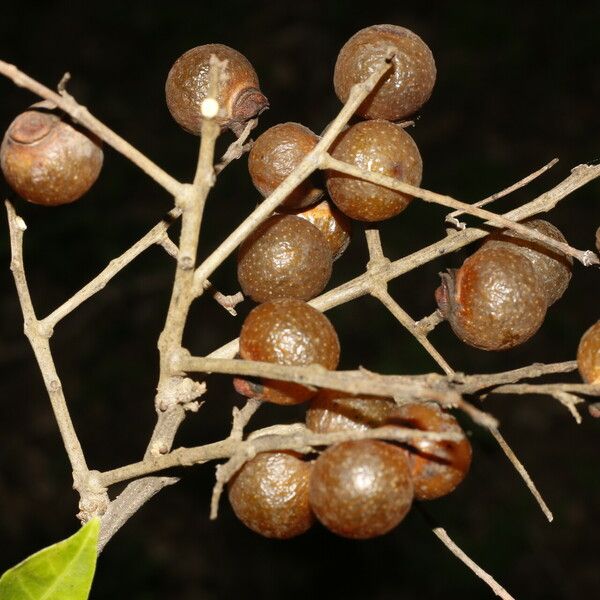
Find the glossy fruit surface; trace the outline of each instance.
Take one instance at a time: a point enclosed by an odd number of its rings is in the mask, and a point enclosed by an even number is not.
[[[458,433],[464,437],[460,442],[445,442],[422,439],[411,442],[408,457],[414,488],[415,498],[419,500],[432,500],[451,493],[465,477],[470,468],[472,452],[471,445],[457,421],[453,416],[445,412],[436,403],[416,403],[397,406],[393,418],[397,424],[419,430],[443,433]]]
[[[410,135],[401,126],[382,120],[360,122],[341,134],[333,144],[331,153],[334,158],[368,171],[382,174],[415,186],[420,185],[422,174],[422,161],[418,148]],[[364,181],[335,171],[330,170],[326,172],[327,188],[332,200],[343,213],[354,219],[371,222],[391,218],[404,210],[411,200],[412,196]]]
[[[243,243],[238,254],[238,279],[243,292],[257,302],[263,302],[278,298],[294,298],[308,300],[319,294],[327,284],[331,276],[333,258],[325,237],[318,229],[306,220],[292,215],[273,215],[258,227]]]
[[[465,343],[484,350],[498,350],[509,349],[523,343],[535,334],[543,322],[547,307],[545,294],[541,287],[531,262],[519,252],[505,247],[483,247],[465,261],[460,269],[441,274],[442,284],[436,291],[436,298],[440,311],[449,322],[456,335]]]
[[[339,360],[340,350],[338,337],[327,317],[306,303],[296,299],[280,299],[261,304],[253,309],[245,319],[240,335],[240,357],[245,359],[300,366],[315,363],[332,370],[336,368]],[[261,399],[280,404],[294,404],[307,400],[315,393],[308,388],[298,384],[267,379],[263,381],[263,385],[255,389],[260,391]]]
[[[216,119],[221,126],[229,128],[239,135],[248,120],[255,117],[268,107],[268,101],[260,91],[258,77],[250,62],[242,54],[230,47],[220,44],[206,44],[190,49],[178,58],[171,68],[166,81],[165,90],[167,105],[172,116],[183,129],[196,135],[200,134],[202,125],[201,104],[208,94],[209,82],[210,56],[214,54],[221,61],[227,61],[227,78],[220,82],[217,98],[220,108],[219,114]]]
[[[283,123],[270,128],[258,137],[251,149],[248,158],[248,167],[253,184],[264,197],[270,195],[298,165],[302,160],[318,143],[319,137],[303,125],[296,123]],[[308,178],[295,189],[284,201],[281,207],[293,209],[305,207],[313,204],[321,198],[324,192],[322,188],[315,186],[313,178]]]
[[[564,293],[568,286],[571,277],[573,258],[563,254],[548,246],[536,241],[525,239],[515,232],[507,229],[489,236],[483,246],[503,245],[520,251],[532,264],[546,296],[548,306],[557,301]],[[547,221],[539,219],[533,219],[523,222],[523,224],[555,240],[566,243],[567,241],[559,230],[553,225]]]
[[[41,102],[19,115],[10,125],[4,137],[0,151],[0,164],[5,177],[10,186],[22,197],[32,203],[48,206],[56,206],[72,202],[78,199],[89,190],[99,175],[103,161],[103,153],[100,141],[90,134],[73,126],[63,114],[52,109],[53,105],[47,102]]]
[[[333,256],[334,261],[338,259],[344,252],[350,243],[351,235],[351,220],[338,210],[329,200],[324,200],[312,206],[295,212],[293,214],[308,221],[323,233]]]
[[[308,499],[309,480],[312,464],[302,460],[292,453],[282,452],[268,452],[259,454],[245,464],[228,484],[228,497],[236,516],[248,527],[257,533],[270,538],[288,539],[304,533],[312,526],[314,519]]]
[[[359,430],[366,430],[384,425],[397,405],[392,401],[387,399],[374,397],[365,398],[350,396],[335,390],[321,389],[311,402],[306,414],[306,424],[308,428],[317,433],[328,433],[336,431]]]
[[[396,25],[374,25],[361,30],[351,37],[342,48],[338,56],[334,72],[334,85],[337,96],[343,102],[347,101],[352,86],[365,80],[385,58],[390,48],[394,51],[391,72],[383,75],[382,82],[358,109],[357,113],[365,118],[374,119],[400,120],[416,112],[430,98],[436,79],[436,68],[433,56],[429,48],[418,35],[407,29]]]
[[[337,534],[348,538],[365,539],[385,534],[401,522],[411,507],[413,496],[413,487],[405,451],[393,445],[374,440],[361,440],[344,442],[330,447],[321,454],[314,464],[311,476],[309,492],[310,504],[318,520],[327,528]]]
[[[600,383],[600,320],[585,332],[580,341],[578,348],[577,357],[578,369],[583,379],[586,383],[595,384]]]

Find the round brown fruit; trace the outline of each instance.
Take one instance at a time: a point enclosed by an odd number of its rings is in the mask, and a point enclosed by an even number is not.
[[[596,384],[600,383],[600,319],[585,332],[580,341],[578,348],[577,357],[578,369],[584,381],[590,384]]]
[[[167,77],[165,88],[167,106],[172,116],[183,129],[195,135],[200,135],[202,126],[201,103],[208,96],[209,84],[210,58],[213,54],[219,61],[227,61],[226,78],[221,78],[216,99],[219,104],[220,110],[216,120],[221,127],[231,129],[238,137],[248,121],[258,115],[268,107],[268,99],[260,92],[258,77],[250,62],[242,54],[230,47],[220,44],[206,44],[190,49],[178,58],[171,68]]]
[[[418,148],[410,135],[400,126],[387,121],[373,120],[356,124],[339,136],[333,145],[331,154],[335,158],[370,172],[379,173],[414,186],[420,185],[422,174],[422,161]],[[326,174],[327,188],[332,200],[343,213],[354,219],[371,222],[388,219],[402,212],[413,198],[409,195],[385,188],[333,170],[328,170]]]
[[[333,204],[327,200],[323,200],[314,206],[296,211],[293,214],[306,220],[319,229],[324,236],[332,253],[334,262],[342,255],[350,243],[351,233],[351,222],[345,215],[335,208]]]
[[[391,400],[377,397],[361,397],[351,396],[335,390],[321,389],[311,402],[306,414],[306,424],[309,429],[318,433],[329,433],[337,431],[359,430],[363,431],[386,424],[386,420],[392,415],[396,405]]]
[[[100,141],[93,135],[72,125],[65,114],[56,111],[54,105],[48,102],[40,102],[18,116],[8,127],[0,149],[0,165],[7,181],[14,191],[26,200],[33,203],[48,206],[55,206],[69,203],[78,199],[88,191],[97,179],[103,163],[103,153]]]
[[[503,230],[492,235],[485,241],[484,246],[501,245],[520,251],[531,263],[539,280],[541,287],[546,295],[548,307],[563,295],[567,288],[571,277],[573,258],[562,253],[540,242],[523,238],[516,232],[509,230]],[[523,222],[524,225],[557,241],[567,243],[566,239],[556,227],[547,221],[539,219],[534,219]]]
[[[308,300],[319,294],[330,280],[332,269],[332,255],[324,235],[314,226],[306,220],[292,215],[273,215],[260,225],[243,243],[238,254],[238,279],[243,292],[257,302],[263,302],[278,298],[294,298]]]
[[[314,519],[308,499],[309,480],[312,464],[302,460],[292,453],[286,452],[267,452],[259,454],[244,465],[237,473],[228,485],[228,497],[236,516],[250,529],[266,537],[281,539],[288,539],[304,533],[312,526]]]
[[[327,317],[306,303],[295,299],[279,299],[259,305],[252,310],[245,319],[240,335],[240,355],[242,359],[261,361],[296,366],[318,364],[333,371],[338,365],[340,350],[338,337]],[[316,393],[306,387],[295,383],[266,379],[259,385],[249,386],[249,395],[257,396],[264,400],[279,404],[294,404],[306,401]]]
[[[348,538],[365,539],[385,534],[401,522],[411,507],[413,496],[413,487],[405,451],[393,445],[374,440],[361,440],[340,443],[325,450],[314,463],[310,481],[309,492],[310,504],[318,520],[327,528],[337,534]]]
[[[291,122],[273,126],[259,136],[249,153],[248,162],[248,167],[253,184],[264,197],[269,196],[299,164],[310,151],[314,149],[319,140],[318,136],[309,129],[300,124]],[[290,209],[307,207],[320,199],[324,192],[322,188],[316,186],[312,178],[308,178],[293,190],[282,203],[281,207]]]
[[[352,36],[342,48],[338,56],[334,72],[334,86],[338,98],[345,103],[348,99],[352,86],[365,80],[371,75],[375,68],[385,60],[390,50],[394,52],[390,72],[383,75],[381,82],[357,110],[358,115],[371,119],[386,119],[392,121],[400,120],[416,112],[430,98],[436,79],[436,68],[433,56],[429,48],[418,35],[407,29],[396,25],[374,25],[361,30]]]
[[[535,334],[543,322],[546,311],[546,296],[540,285],[531,262],[520,253],[510,248],[497,247],[483,247],[470,257],[466,259],[460,269],[441,274],[442,284],[436,291],[436,299],[441,313],[449,322],[456,335],[465,343],[484,350],[500,350],[509,349],[525,342]]]
[[[470,468],[472,453],[471,445],[457,421],[453,416],[445,412],[436,403],[415,403],[398,406],[394,414],[394,423],[423,431],[460,434],[464,437],[459,442],[447,441],[433,441],[422,439],[410,442],[410,450],[407,455],[413,481],[415,498],[419,500],[431,500],[449,494],[463,481]]]

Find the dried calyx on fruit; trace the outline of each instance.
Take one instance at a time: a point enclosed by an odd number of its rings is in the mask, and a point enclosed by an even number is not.
[[[535,240],[526,239],[516,232],[509,230],[503,230],[489,236],[484,243],[484,247],[490,247],[495,245],[509,247],[522,253],[531,263],[539,280],[541,286],[546,296],[548,306],[557,301],[564,293],[568,286],[571,277],[573,258],[557,251],[553,248]],[[567,243],[560,230],[547,221],[539,219],[524,221],[524,225],[557,241]]]
[[[579,371],[584,381],[591,384],[600,384],[600,319],[585,332],[580,341],[577,353],[577,362]]]
[[[304,302],[294,299],[280,299],[258,305],[246,317],[240,333],[240,355],[243,359],[298,366],[316,364],[331,370],[337,368],[340,352],[339,341],[336,332],[326,316]],[[294,404],[306,401],[316,393],[308,387],[290,382],[265,379],[259,384],[249,384],[243,379],[237,378],[234,383],[236,388],[240,393],[278,404]]]
[[[237,472],[228,485],[228,498],[237,517],[248,527],[257,533],[270,538],[287,539],[300,535],[309,529],[314,522],[314,516],[310,508],[308,492],[312,463],[303,461],[299,455],[291,452],[268,452],[259,454],[248,462]]]
[[[349,245],[351,236],[351,220],[342,213],[329,201],[325,199],[311,207],[294,211],[293,214],[306,220],[316,227],[323,234],[332,253],[334,262],[342,255]]]
[[[459,338],[468,344],[484,350],[500,350],[512,348],[526,341],[535,334],[543,322],[547,308],[546,295],[541,287],[531,262],[516,250],[506,247],[494,246],[484,247],[464,261],[460,269],[441,274],[442,284],[435,293],[439,309]]]
[[[214,55],[219,61],[227,61],[226,73],[219,81],[217,98],[220,108],[216,121],[224,128],[230,128],[238,137],[248,121],[252,119],[268,108],[268,99],[260,92],[258,77],[250,62],[241,53],[223,44],[206,44],[190,49],[178,58],[169,71],[165,86],[166,100],[170,113],[180,126],[192,134],[200,135],[202,126],[201,103],[207,97],[209,88],[210,56]]]
[[[238,279],[243,293],[258,302],[279,298],[297,298],[303,300],[309,300],[321,292],[327,284],[331,276],[333,257],[326,239],[319,229],[306,220],[292,215],[273,215],[260,225],[242,244],[238,253]]]
[[[414,186],[420,185],[422,174],[422,160],[417,146],[411,136],[400,126],[382,119],[358,123],[340,134],[332,146],[331,155],[335,158],[370,172],[379,173]],[[332,200],[343,213],[354,219],[371,222],[391,218],[404,210],[411,200],[412,196],[361,180],[334,170],[328,170],[326,174],[327,188]]]
[[[361,440],[344,442],[330,447],[321,454],[314,463],[310,480],[309,495],[310,504],[318,520],[332,532],[348,538],[365,539],[385,534],[399,524],[409,511],[413,500],[413,486],[405,451],[399,447],[376,440]]]
[[[78,199],[88,191],[97,179],[103,163],[103,153],[100,141],[92,134],[75,126],[64,113],[58,111],[52,103],[45,101],[33,105],[30,109],[19,115],[8,127],[0,149],[0,164],[6,180],[16,193],[30,202],[47,206],[56,206],[72,202]]]
[[[367,79],[374,69],[392,52],[392,66],[389,74],[384,75],[381,82],[357,110],[357,114],[370,119],[386,119],[392,121],[400,120],[416,112],[430,97],[436,78],[436,68],[433,56],[429,48],[418,35],[407,29],[396,25],[374,25],[361,30],[351,37],[342,48],[338,56],[334,72],[334,85],[337,96],[343,102],[347,101],[352,86]]]
[[[309,129],[298,123],[283,123],[270,128],[258,137],[249,153],[248,162],[248,167],[253,184],[264,197],[268,196],[294,171],[302,160],[318,143],[319,137]],[[315,184],[315,177],[309,177],[289,194],[280,207],[290,209],[307,207],[320,199],[324,192],[322,188]]]
[[[470,468],[472,452],[471,445],[457,421],[453,416],[445,412],[436,403],[409,403],[397,407],[394,412],[393,422],[402,426],[430,432],[463,434],[461,441],[432,441],[425,438],[416,439],[410,443],[407,455],[414,487],[415,498],[419,500],[431,500],[449,494],[463,481]]]

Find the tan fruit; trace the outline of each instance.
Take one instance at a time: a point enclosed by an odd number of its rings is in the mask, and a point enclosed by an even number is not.
[[[422,174],[422,160],[418,149],[412,138],[402,127],[384,120],[374,120],[358,123],[342,133],[333,144],[331,153],[334,158],[368,171],[385,175],[415,186],[420,185]],[[370,222],[388,219],[402,212],[412,199],[412,196],[364,181],[329,169],[326,173],[327,188],[332,200],[343,213],[354,219]]]
[[[580,341],[577,354],[577,360],[579,371],[585,383],[596,384],[600,383],[600,319],[585,332]]]
[[[353,85],[366,80],[377,65],[381,64],[391,49],[394,53],[391,71],[384,75],[381,83],[359,108],[357,113],[365,118],[374,119],[400,120],[416,112],[429,99],[436,80],[436,68],[433,56],[429,48],[418,35],[407,29],[396,25],[374,25],[361,30],[351,37],[342,48],[338,56],[334,73],[334,85],[336,93],[342,102],[346,102]]]

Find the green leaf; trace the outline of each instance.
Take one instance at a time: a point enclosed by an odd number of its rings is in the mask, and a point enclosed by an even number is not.
[[[75,534],[65,540],[48,547],[32,555],[19,564],[5,572],[0,579],[0,600],[84,600],[88,598],[95,570],[97,554],[97,544],[100,525],[100,520],[96,518],[91,520]]]

